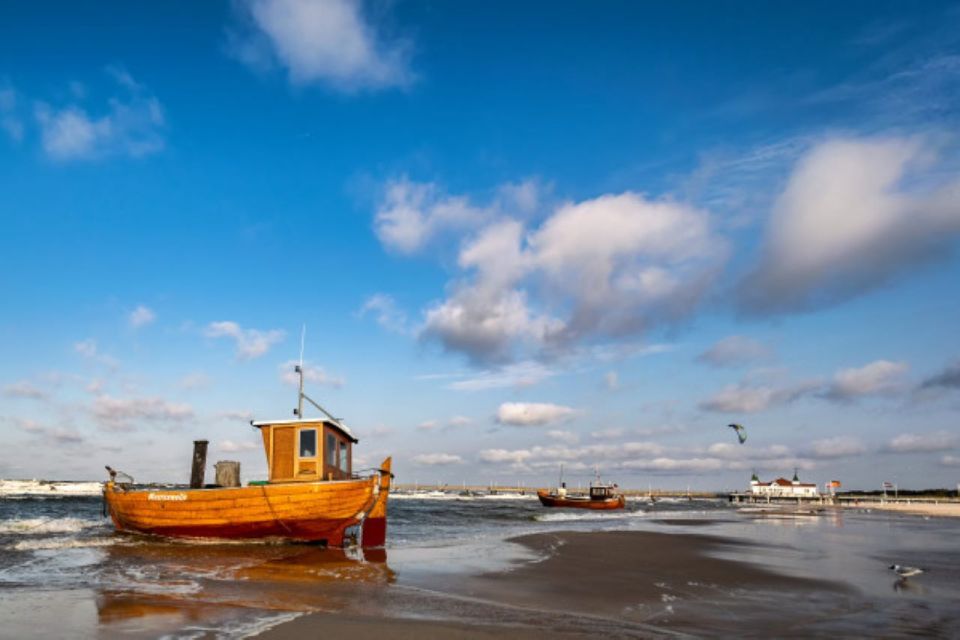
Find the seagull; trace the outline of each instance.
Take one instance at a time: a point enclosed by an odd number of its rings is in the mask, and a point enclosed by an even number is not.
[[[919,568],[895,564],[888,566],[890,570],[894,571],[899,578],[904,579],[924,573],[924,570]]]

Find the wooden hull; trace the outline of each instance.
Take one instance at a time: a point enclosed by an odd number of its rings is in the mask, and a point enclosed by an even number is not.
[[[577,508],[595,510],[612,510],[625,508],[626,503],[624,495],[619,495],[615,497],[606,499],[591,499],[587,497],[580,498],[567,496],[568,497],[561,497],[543,490],[539,490],[537,494],[542,505],[548,507]]]
[[[110,481],[104,488],[105,504],[118,531],[184,538],[256,539],[275,538],[296,541],[323,542],[330,546],[342,546],[346,529],[360,525],[360,542],[363,547],[384,546],[386,533],[386,506],[391,480],[390,461],[387,457],[378,473],[369,478],[335,481],[295,482],[231,488],[154,490],[126,490]]]

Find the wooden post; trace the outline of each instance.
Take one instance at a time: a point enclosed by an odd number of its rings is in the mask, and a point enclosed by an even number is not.
[[[202,488],[204,483],[204,475],[208,441],[206,440],[198,440],[194,442],[194,447],[191,476],[190,484],[190,488]]]

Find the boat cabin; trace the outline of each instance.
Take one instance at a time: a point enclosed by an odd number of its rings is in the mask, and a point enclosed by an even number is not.
[[[616,497],[616,485],[607,485],[603,484],[601,485],[591,485],[590,490],[590,499],[595,500],[604,500]]]
[[[261,432],[267,461],[270,482],[337,480],[352,478],[352,444],[359,442],[346,426],[341,423],[323,419],[305,419],[251,422],[252,426],[259,428]]]

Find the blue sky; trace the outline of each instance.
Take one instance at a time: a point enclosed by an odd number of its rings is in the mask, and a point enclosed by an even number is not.
[[[588,480],[594,465],[624,486],[736,488],[755,470],[764,478],[799,471],[804,479],[874,489],[886,480],[913,487],[954,486],[960,479],[960,282],[959,5],[947,3],[671,3],[468,3],[257,0],[231,3],[11,3],[0,9],[0,296],[0,429],[8,444],[0,453],[0,477],[99,478],[106,463],[146,480],[185,480],[193,438],[209,438],[213,459],[240,459],[247,478],[266,471],[251,419],[287,418],[297,398],[287,375],[305,323],[310,394],[347,420],[360,438],[358,467],[392,453],[401,482],[548,483],[563,461],[571,481]],[[746,425],[749,441],[737,445],[729,421]]]

